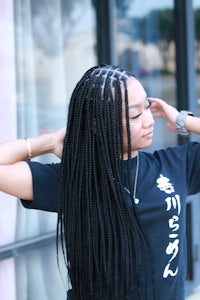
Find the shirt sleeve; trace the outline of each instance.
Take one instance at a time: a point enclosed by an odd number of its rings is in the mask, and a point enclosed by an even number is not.
[[[36,162],[29,161],[28,163],[32,174],[33,186],[33,201],[28,201],[21,199],[22,204],[25,208],[42,210],[52,212],[57,212],[58,210],[59,183],[60,163],[54,164],[43,164]]]

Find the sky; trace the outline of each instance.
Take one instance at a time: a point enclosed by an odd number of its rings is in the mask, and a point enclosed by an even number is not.
[[[130,10],[128,14],[131,17],[141,17],[145,15],[152,10],[155,9],[173,8],[174,6],[174,1],[172,0],[151,0],[143,1],[133,0],[132,3]],[[194,7],[199,7],[200,9],[200,0],[193,0],[193,3]]]
[[[142,1],[134,0],[132,3],[129,13],[129,16],[134,17],[141,17],[145,15],[150,11],[154,9],[160,9],[169,8],[173,8],[173,0],[165,0],[159,1],[161,0]]]

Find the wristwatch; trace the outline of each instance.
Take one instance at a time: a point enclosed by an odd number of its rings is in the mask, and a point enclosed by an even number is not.
[[[181,110],[178,115],[176,119],[175,128],[177,131],[179,135],[184,136],[189,136],[190,134],[185,127],[185,120],[188,115],[191,116],[193,116],[193,113],[189,111],[183,110]]]

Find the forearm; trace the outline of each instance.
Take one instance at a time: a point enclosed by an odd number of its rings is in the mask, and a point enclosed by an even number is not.
[[[3,143],[0,143],[0,165],[12,164],[16,162],[21,161],[27,160],[29,153],[28,145],[25,139],[19,139],[15,140]],[[44,154],[48,153],[52,153],[54,150],[54,143],[53,134],[47,134],[32,138],[28,139],[30,144],[32,157],[35,157]]]
[[[28,139],[28,144],[25,139],[21,139],[15,140],[8,142],[0,143],[0,191],[10,194],[22,199],[31,200],[33,199],[33,190],[32,175],[30,169],[28,165],[25,161],[27,160],[31,152],[31,157],[34,157],[49,153],[52,153],[61,159],[64,138],[67,129],[63,128],[55,132]]]
[[[185,121],[185,126],[188,131],[189,132],[193,133],[200,134],[200,118],[191,116],[187,116],[186,120]]]

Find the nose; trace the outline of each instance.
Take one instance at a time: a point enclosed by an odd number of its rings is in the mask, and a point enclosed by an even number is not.
[[[151,111],[150,109],[147,109],[143,115],[144,117],[143,123],[143,127],[146,128],[153,126],[155,122]]]

